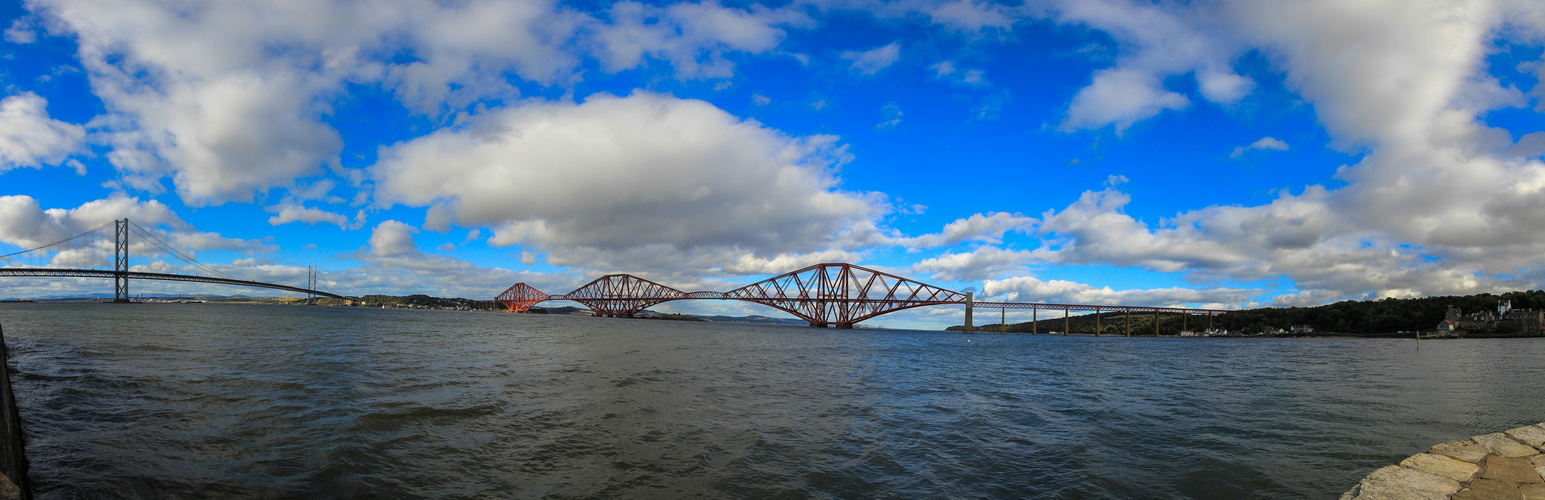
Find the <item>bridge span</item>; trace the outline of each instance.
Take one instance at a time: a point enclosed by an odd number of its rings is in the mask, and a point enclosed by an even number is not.
[[[808,322],[811,327],[853,328],[856,323],[888,313],[924,306],[964,305],[966,330],[971,331],[973,308],[999,309],[1004,319],[1008,309],[1031,310],[1034,319],[1041,310],[1063,311],[1064,335],[1068,329],[1070,312],[1095,312],[1096,330],[1102,313],[1123,313],[1129,321],[1126,333],[1130,336],[1130,315],[1135,314],[1179,314],[1187,318],[1192,315],[1206,315],[1210,326],[1212,316],[1233,312],[1228,310],[1116,305],[997,302],[975,302],[971,292],[958,292],[887,273],[847,263],[822,263],[773,277],[726,292],[708,291],[686,292],[629,274],[608,274],[566,294],[548,294],[524,283],[516,283],[494,299],[512,312],[525,312],[538,303],[555,300],[580,302],[599,316],[628,317],[655,305],[676,300],[733,300],[762,304],[788,313]]]
[[[224,273],[199,262],[191,256],[172,247],[128,219],[122,219],[54,243],[0,256],[0,277],[74,277],[112,279],[115,283],[114,302],[129,302],[129,280],[177,281],[273,289],[346,300],[353,298],[329,291],[319,290],[316,268],[310,265],[306,272],[307,285],[303,287],[245,279]],[[186,267],[206,274],[177,274],[135,269],[149,266],[131,266],[130,249],[136,247],[155,251],[158,260],[183,262]],[[113,227],[109,242],[108,225]],[[138,236],[131,244],[130,235]]]

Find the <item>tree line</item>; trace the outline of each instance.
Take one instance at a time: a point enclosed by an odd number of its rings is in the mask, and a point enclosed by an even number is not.
[[[1213,328],[1242,332],[1259,332],[1269,328],[1286,330],[1299,325],[1311,327],[1318,333],[1377,334],[1434,329],[1443,320],[1449,307],[1458,307],[1466,314],[1487,310],[1495,311],[1499,301],[1510,301],[1513,309],[1545,309],[1545,289],[1494,294],[1488,293],[1464,296],[1442,296],[1402,299],[1394,298],[1363,301],[1348,300],[1314,307],[1269,307],[1244,310],[1211,317]],[[991,333],[1003,329],[1011,333],[1029,333],[1033,328],[1040,333],[1064,330],[1064,321],[1059,311],[1041,311],[1042,316],[1033,327],[1031,321],[1000,326],[996,323],[977,325],[976,330]],[[1183,328],[1195,331],[1207,329],[1207,315],[1193,315],[1186,317],[1176,314],[1165,314],[1158,317],[1159,334],[1176,336]],[[1100,334],[1126,334],[1126,320],[1121,312],[1101,312],[1099,322]],[[1153,335],[1155,317],[1151,314],[1132,314],[1131,318],[1131,335]],[[1096,318],[1092,313],[1068,318],[1071,333],[1095,333]],[[951,331],[961,331],[963,324],[946,328]]]

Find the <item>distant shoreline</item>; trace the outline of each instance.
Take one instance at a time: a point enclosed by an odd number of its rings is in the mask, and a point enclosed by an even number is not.
[[[1109,333],[1098,335],[1104,337],[1188,338],[1228,339],[1283,338],[1325,339],[1340,338],[1393,339],[1416,340],[1416,332],[1347,333],[1316,332],[1303,334],[1281,333],[1240,334],[1197,336]],[[297,297],[242,297],[158,296],[132,302],[138,304],[179,304],[179,298],[190,305],[205,304],[242,304],[284,306],[309,305],[296,303],[306,299]],[[644,315],[630,319],[756,324],[805,327],[805,322],[794,318],[775,318],[757,315],[741,317],[693,315],[645,311]],[[463,303],[476,302],[468,299],[434,299],[446,302],[441,306],[395,304],[383,306],[373,305],[357,305],[349,306],[331,303],[309,304],[324,307],[361,307],[377,309],[507,312],[501,308],[467,308]],[[1434,336],[1432,331],[1424,331],[1421,340],[1489,339],[1500,338],[1541,338],[1545,335],[1523,335],[1515,333],[1467,332],[1462,331]],[[0,304],[93,304],[112,300],[106,297],[74,297],[41,299],[0,300]],[[572,307],[533,308],[531,314],[545,314],[589,316],[584,309]],[[974,326],[971,334],[990,335],[999,334],[999,325]],[[1065,335],[1062,333],[1037,333],[1009,331],[1004,334],[1021,335]],[[954,325],[937,331],[963,333],[963,325]],[[1068,332],[1072,336],[1098,336],[1091,332]],[[879,330],[886,329],[857,324],[858,329]],[[318,299],[331,302],[335,299]]]

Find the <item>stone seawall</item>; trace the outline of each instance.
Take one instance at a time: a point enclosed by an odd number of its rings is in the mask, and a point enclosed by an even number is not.
[[[9,370],[7,365],[8,353],[4,342],[3,325],[0,325],[0,500],[22,499],[26,500],[31,498],[27,477],[27,464],[23,447],[21,421],[9,377]]]
[[[1397,464],[1375,470],[1339,498],[1345,500],[1414,499],[1454,499],[1473,500],[1488,499],[1545,500],[1545,435],[1545,423],[1435,445],[1425,453],[1414,455]]]

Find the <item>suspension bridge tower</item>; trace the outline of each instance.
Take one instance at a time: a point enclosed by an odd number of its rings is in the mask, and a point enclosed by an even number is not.
[[[115,248],[114,269],[115,291],[114,303],[130,303],[129,297],[128,282],[129,258],[128,254],[129,250],[128,238],[129,234],[129,219],[115,220]]]

